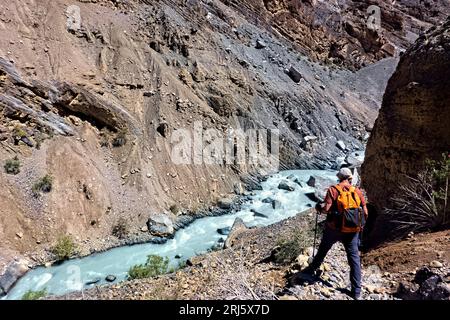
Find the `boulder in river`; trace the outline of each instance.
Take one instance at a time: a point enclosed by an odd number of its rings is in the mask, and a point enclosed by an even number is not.
[[[293,174],[292,174],[288,176],[287,179],[294,182],[295,183],[301,187],[303,187],[303,185],[301,181]]]
[[[275,211],[276,210],[281,208],[282,204],[280,201],[276,200],[272,200],[271,205],[272,203],[272,207]]]
[[[261,201],[264,203],[272,203],[273,199],[269,198],[266,198]]]
[[[218,207],[225,210],[231,209],[234,201],[231,197],[226,197],[228,198],[223,198],[218,201]]]
[[[20,259],[20,260],[12,262],[7,266],[4,274],[0,278],[0,291],[6,294],[15,283],[18,280],[29,270],[28,264],[29,264],[28,260],[24,259]]]
[[[257,211],[258,210],[251,209],[251,213],[252,211],[255,217],[268,218],[268,216],[262,213]]]
[[[282,181],[278,186],[278,190],[279,189],[290,191],[294,191],[295,189],[295,187],[286,181]]]
[[[158,237],[166,237],[172,235],[174,232],[174,226],[172,220],[165,214],[157,214],[150,217],[147,222],[147,226],[151,234]]]
[[[89,280],[84,284],[87,285],[92,285],[97,283],[101,281],[101,278],[96,278]]]
[[[108,282],[114,282],[116,280],[116,276],[112,275],[109,275],[104,279]]]
[[[229,227],[224,227],[226,228],[221,228],[217,229],[217,232],[221,235],[228,235],[230,232],[231,228]]]
[[[316,198],[320,200],[324,200],[326,195],[326,193],[329,187],[336,184],[337,180],[322,177],[320,176],[314,175],[309,178],[308,183],[307,181],[308,186],[312,187],[315,189],[314,194]]]

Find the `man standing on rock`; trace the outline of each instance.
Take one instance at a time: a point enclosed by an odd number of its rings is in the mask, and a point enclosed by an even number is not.
[[[328,252],[337,241],[342,242],[346,250],[348,262],[350,266],[351,295],[356,300],[360,300],[361,290],[361,265],[358,244],[359,234],[362,229],[364,221],[367,220],[368,212],[366,205],[366,201],[360,189],[352,186],[352,174],[351,170],[347,168],[343,168],[338,172],[339,184],[332,186],[328,189],[326,197],[323,203],[320,203],[316,206],[317,214],[326,213],[327,217],[326,225],[318,251],[312,262],[302,273],[313,275],[320,266]]]

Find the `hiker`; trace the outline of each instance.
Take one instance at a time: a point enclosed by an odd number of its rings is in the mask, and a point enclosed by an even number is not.
[[[320,245],[317,253],[310,265],[301,272],[313,275],[322,263],[326,255],[333,245],[338,241],[342,242],[346,250],[348,262],[350,266],[350,277],[352,290],[351,295],[355,300],[359,300],[361,293],[361,265],[358,245],[359,241],[359,234],[362,230],[363,225],[368,216],[368,212],[365,199],[360,189],[352,186],[352,171],[348,168],[342,168],[338,173],[339,183],[329,188],[324,202],[320,203],[316,206],[317,214],[327,213],[326,225]]]

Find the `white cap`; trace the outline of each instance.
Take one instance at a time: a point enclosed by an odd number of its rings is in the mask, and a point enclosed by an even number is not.
[[[341,168],[338,173],[337,176],[341,181],[344,180],[348,179],[353,177],[351,170],[348,168]]]

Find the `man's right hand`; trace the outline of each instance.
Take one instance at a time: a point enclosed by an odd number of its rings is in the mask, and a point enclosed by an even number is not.
[[[318,202],[315,207],[315,208],[317,212],[317,214],[321,214],[323,210],[323,204]]]

